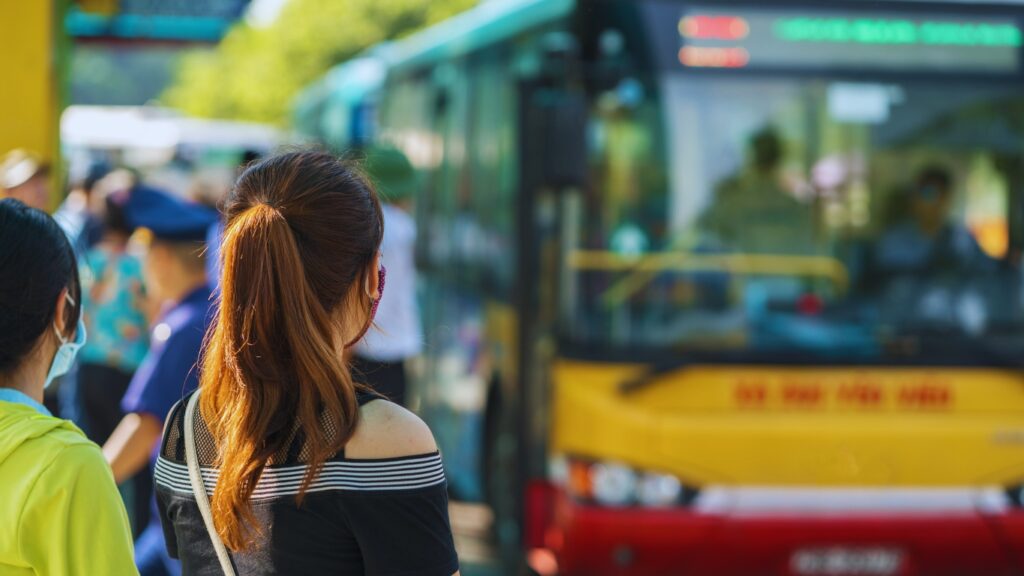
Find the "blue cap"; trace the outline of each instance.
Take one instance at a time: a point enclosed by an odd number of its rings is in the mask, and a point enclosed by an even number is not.
[[[124,209],[126,219],[132,228],[147,228],[152,232],[155,238],[173,242],[204,241],[212,224],[218,220],[218,214],[213,210],[203,205],[183,200],[166,192],[143,185],[138,185],[132,189]]]

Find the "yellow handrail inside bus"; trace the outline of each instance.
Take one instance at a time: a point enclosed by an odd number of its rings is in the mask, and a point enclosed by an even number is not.
[[[618,305],[644,287],[659,273],[665,271],[710,271],[749,276],[790,276],[823,278],[832,282],[840,292],[845,292],[849,283],[849,274],[845,265],[833,257],[771,254],[698,254],[690,252],[664,252],[635,256],[623,255],[607,251],[575,250],[568,254],[568,265],[572,269],[631,273],[614,284],[602,297],[608,306]]]

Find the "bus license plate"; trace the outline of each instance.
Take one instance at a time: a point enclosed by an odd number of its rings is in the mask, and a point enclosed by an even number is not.
[[[793,555],[791,561],[792,573],[799,576],[887,576],[897,574],[901,569],[903,554],[898,550],[883,548],[838,548],[797,550]]]

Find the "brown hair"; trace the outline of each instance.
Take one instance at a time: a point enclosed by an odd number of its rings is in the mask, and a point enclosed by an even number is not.
[[[220,473],[211,506],[217,531],[230,550],[246,549],[259,532],[249,500],[265,467],[274,455],[285,452],[294,437],[305,439],[309,466],[298,496],[298,504],[327,459],[341,450],[354,431],[359,416],[354,384],[340,352],[344,345],[336,326],[347,317],[343,305],[353,286],[361,286],[382,240],[383,224],[380,205],[375,192],[361,173],[327,153],[304,151],[270,157],[244,170],[225,206],[227,224],[222,245],[223,269],[218,317],[208,341],[202,365],[200,411],[218,444]],[[328,433],[320,418],[327,418],[337,433]]]

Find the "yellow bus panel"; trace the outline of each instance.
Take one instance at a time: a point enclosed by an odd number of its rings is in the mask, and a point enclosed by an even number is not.
[[[641,389],[623,394],[620,385],[644,370],[640,366],[564,361],[557,363],[553,373],[554,411],[552,453],[620,461],[641,469],[672,473],[695,485],[718,484],[781,486],[936,486],[993,484],[1008,485],[1024,480],[1024,377],[1007,371],[979,369],[836,367],[832,368],[695,366],[658,376]]]

